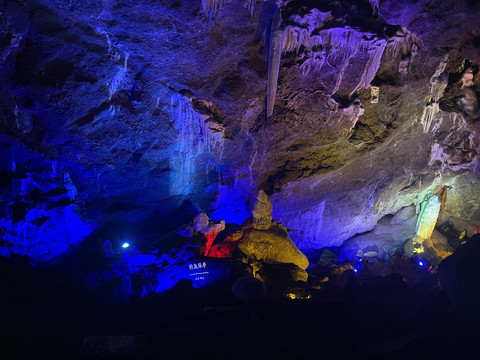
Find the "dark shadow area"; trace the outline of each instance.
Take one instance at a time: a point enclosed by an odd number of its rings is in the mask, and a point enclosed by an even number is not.
[[[264,267],[261,274],[267,281],[267,295],[248,306],[232,294],[232,283],[242,275],[242,264],[234,258],[222,260],[231,268],[230,280],[194,289],[191,280],[182,280],[162,294],[151,293],[145,297],[139,297],[141,274],[131,276],[133,294],[127,303],[116,291],[113,283],[95,292],[84,282],[82,270],[72,257],[66,262],[48,267],[31,267],[26,258],[16,257],[0,259],[2,326],[5,331],[1,341],[2,359],[192,359],[317,359],[323,357],[366,359],[399,359],[412,358],[461,359],[472,358],[478,333],[479,310],[474,307],[452,307],[448,296],[438,285],[437,275],[426,271],[413,282],[406,282],[403,274],[395,273],[385,276],[375,276],[365,268],[355,272],[341,264],[320,263],[310,268],[308,283],[293,282],[281,273],[287,269],[273,265]],[[102,262],[99,256],[96,267]]]

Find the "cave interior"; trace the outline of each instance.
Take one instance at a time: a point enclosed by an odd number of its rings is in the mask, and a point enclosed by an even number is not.
[[[1,359],[317,359],[324,356],[353,359],[471,359],[480,355],[480,155],[480,0],[76,0],[5,0],[0,3],[0,263]]]

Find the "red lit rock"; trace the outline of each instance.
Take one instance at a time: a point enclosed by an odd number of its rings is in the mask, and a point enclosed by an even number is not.
[[[237,244],[233,242],[225,242],[221,243],[215,244],[210,248],[210,250],[207,255],[207,256],[215,258],[228,258],[232,257],[233,253],[233,251],[237,248]]]

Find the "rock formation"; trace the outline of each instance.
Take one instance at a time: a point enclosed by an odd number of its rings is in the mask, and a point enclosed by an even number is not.
[[[1,254],[38,254],[39,258],[58,257],[98,228],[96,233],[108,235],[114,243],[127,232],[140,239],[146,233],[161,234],[173,230],[204,209],[212,217],[239,224],[248,217],[249,201],[261,187],[274,204],[273,217],[285,225],[296,246],[306,254],[326,246],[339,246],[375,229],[384,218],[414,204],[417,196],[439,185],[449,186],[449,196],[441,222],[471,237],[473,228],[480,225],[479,100],[480,86],[479,1],[332,1],[208,1],[192,0],[159,2],[36,0],[27,2],[9,1],[1,4],[0,43],[0,123],[2,198],[7,199],[0,210],[0,231],[7,236],[0,246]],[[20,186],[29,174],[40,190],[28,189],[30,200],[21,199]],[[53,189],[44,184],[48,177],[58,179],[66,173],[69,178]],[[382,238],[381,252],[398,243]],[[265,218],[254,226],[267,226]],[[26,250],[41,245],[45,250]],[[60,200],[58,192],[68,193]],[[26,238],[19,235],[28,228]]]
[[[444,210],[447,193],[447,189],[444,185],[436,188],[431,193],[427,193],[423,199],[417,203],[417,207],[419,211],[416,228],[416,234],[412,241],[414,248],[414,253],[421,254],[424,252],[424,242],[430,239],[435,228],[438,218]]]
[[[272,205],[270,199],[266,193],[262,190],[260,190],[257,195],[252,213],[253,215],[253,223],[252,225],[255,230],[267,230],[271,227],[272,219]]]
[[[204,247],[203,246],[202,253],[208,257],[212,246],[214,241],[216,237],[221,231],[225,229],[225,221],[223,220],[216,222],[209,220],[209,219],[206,213],[203,212],[196,215],[192,221],[192,226],[194,231],[202,233],[206,238],[207,240]]]
[[[275,224],[268,230],[256,230],[253,228],[248,228],[244,230],[242,238],[238,241],[238,248],[247,257],[252,257],[262,262],[272,264],[281,263],[285,264],[292,263],[302,269],[306,269],[309,264],[308,260],[304,254],[298,249],[289,237],[287,229],[281,224]]]
[[[234,238],[238,238],[238,248],[250,262],[259,262],[260,266],[254,264],[254,274],[261,268],[261,264],[294,264],[298,269],[291,269],[291,275],[294,280],[306,281],[308,276],[304,270],[308,267],[309,262],[305,255],[298,249],[291,239],[286,228],[283,225],[271,220],[271,213],[272,207],[268,197],[262,190],[258,193],[253,211],[252,209],[253,217],[246,220],[239,232],[230,237]]]

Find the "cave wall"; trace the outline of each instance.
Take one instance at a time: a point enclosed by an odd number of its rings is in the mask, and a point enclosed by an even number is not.
[[[275,218],[286,225],[298,246],[305,251],[326,246],[338,246],[359,234],[372,231],[381,219],[415,204],[417,197],[437,185],[450,185],[443,222],[449,222],[459,231],[473,232],[480,220],[479,161],[480,26],[478,1],[378,1],[325,1],[245,2],[225,3],[213,13],[198,0],[128,1],[38,1],[3,1],[0,46],[0,109],[2,192],[1,222],[2,254],[25,254],[40,260],[50,260],[79,243],[88,234],[115,241],[130,235],[145,243],[189,221],[197,211],[204,210],[215,220],[239,223],[249,216],[255,192],[261,188],[271,195]],[[269,69],[278,69],[276,85]],[[272,107],[271,116],[266,115],[267,98]]]

